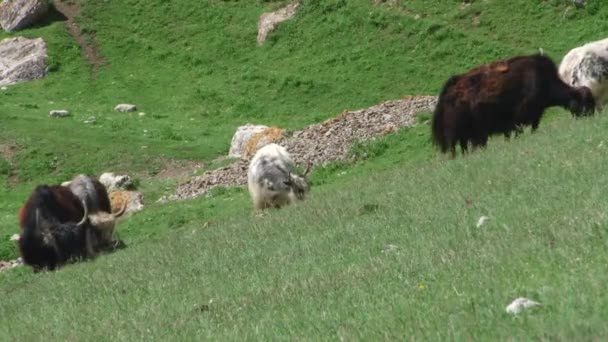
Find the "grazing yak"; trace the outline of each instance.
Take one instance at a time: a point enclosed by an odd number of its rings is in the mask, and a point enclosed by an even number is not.
[[[260,148],[251,160],[248,171],[248,188],[253,201],[255,211],[258,212],[267,208],[278,208],[304,199],[309,191],[309,186],[305,178],[310,170],[311,165],[309,164],[303,176],[294,175],[295,165],[286,149],[279,145],[272,143]]]
[[[87,201],[78,197],[70,188],[57,185],[53,186],[39,185],[33,192],[19,211],[19,221],[22,231],[17,241],[20,252],[25,264],[32,266],[35,271],[46,269],[52,270],[74,259],[95,257],[100,252],[114,249],[125,246],[122,242],[113,240],[113,234],[115,215],[101,211],[90,213],[88,209]]]
[[[589,88],[593,95],[599,110],[608,103],[608,39],[604,39],[597,41],[588,43],[582,46],[573,49],[565,55],[559,67],[559,75],[566,83],[572,86],[584,86]]]
[[[519,56],[495,62],[477,67],[463,74],[452,76],[445,84],[439,96],[438,103],[434,112],[432,124],[432,134],[434,142],[444,153],[449,151],[455,157],[455,148],[458,143],[463,153],[467,152],[469,141],[474,148],[486,146],[488,137],[493,134],[503,134],[508,138],[514,130],[518,134],[525,125],[532,125],[532,132],[537,129],[544,110],[549,107],[560,106],[567,108],[575,115],[592,114],[595,108],[595,102],[588,87],[572,88],[559,78],[556,64],[548,57],[541,54],[527,56]]]

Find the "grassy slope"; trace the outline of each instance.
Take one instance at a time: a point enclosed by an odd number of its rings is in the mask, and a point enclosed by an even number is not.
[[[608,203],[603,199],[608,176],[596,170],[607,168],[605,131],[608,127],[608,117],[575,121],[563,116],[544,126],[537,135],[528,135],[508,144],[497,138],[487,151],[452,161],[440,159],[349,180],[347,185],[327,185],[317,189],[308,203],[252,220],[246,213],[202,228],[203,217],[178,228],[181,234],[167,234],[162,238],[135,244],[127,250],[52,273],[29,276],[25,269],[7,275],[0,290],[3,299],[0,335],[7,339],[28,340],[45,333],[60,341],[80,337],[118,340],[207,337],[219,339],[289,337],[312,338],[403,338],[445,340],[449,338],[485,340],[535,338],[566,340],[594,340],[608,333],[605,323],[607,265]],[[503,312],[507,302],[518,296],[529,296],[544,303],[544,308],[515,319]],[[201,200],[178,205],[186,213],[203,208]],[[237,208],[245,196],[238,195],[220,205]],[[489,215],[490,221],[481,228],[474,227],[480,215]],[[396,251],[382,252],[386,244],[397,245]],[[152,215],[149,211],[136,219]]]
[[[119,229],[131,246],[128,250],[52,274],[32,276],[26,269],[4,275],[2,317],[10,317],[0,332],[26,339],[57,325],[57,338],[75,338],[69,327],[76,321],[92,336],[107,336],[108,326],[113,337],[143,337],[148,333],[226,337],[236,334],[281,334],[294,336],[337,335],[445,337],[492,337],[523,334],[569,337],[578,332],[600,337],[604,331],[598,316],[606,302],[597,286],[605,281],[601,189],[602,149],[592,149],[601,139],[606,120],[574,122],[560,114],[541,124],[542,133],[507,145],[497,139],[490,151],[450,163],[434,161],[425,125],[399,133],[378,144],[357,148],[377,155],[355,168],[339,165],[315,172],[314,198],[300,214],[291,209],[251,223],[245,191],[235,190],[204,199],[162,206],[150,203],[146,211],[122,223]],[[99,173],[111,168],[141,175],[144,192],[154,196],[172,182],[146,179],[164,165],[158,156],[207,160],[226,150],[234,127],[247,121],[296,128],[328,117],[346,108],[358,108],[403,95],[435,93],[447,76],[476,64],[517,53],[530,53],[541,47],[557,59],[570,48],[588,40],[601,38],[607,27],[608,8],[590,0],[589,10],[565,12],[560,2],[498,1],[477,2],[463,9],[457,1],[407,1],[398,11],[370,5],[371,1],[305,1],[298,17],[282,26],[262,48],[254,44],[257,15],[280,4],[243,1],[176,2],[136,1],[92,2],[85,4],[81,25],[96,36],[109,63],[94,81],[60,22],[23,33],[47,38],[55,71],[43,81],[14,86],[0,95],[0,142],[17,140],[24,148],[13,160],[22,182],[14,186],[0,185],[0,238],[14,233],[16,210],[35,183],[60,181],[78,172]],[[512,320],[501,313],[508,298],[526,294],[556,305],[522,320]],[[111,107],[120,102],[135,102],[147,116],[112,114]],[[48,297],[39,308],[27,303],[32,293],[54,293],[76,293],[75,299]],[[59,121],[46,118],[47,110],[66,107],[75,117]],[[378,213],[352,218],[352,213],[366,204],[381,204]],[[494,217],[486,231],[471,227],[481,213]],[[197,316],[191,307],[214,298],[211,311]],[[5,240],[0,243],[0,257],[14,255],[14,250]],[[380,251],[388,243],[399,245],[398,254],[383,255]],[[473,208],[462,205],[461,197],[480,198]],[[81,124],[91,114],[99,118],[96,126]],[[92,325],[90,317],[102,318],[103,325]],[[40,331],[23,328],[37,321]],[[194,230],[193,236],[167,232]],[[198,229],[211,219],[211,229]],[[583,273],[595,276],[582,283]]]

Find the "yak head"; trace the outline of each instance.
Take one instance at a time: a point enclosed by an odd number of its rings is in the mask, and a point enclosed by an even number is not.
[[[310,191],[310,187],[306,178],[311,170],[313,164],[309,162],[305,171],[301,177],[293,173],[289,172],[289,179],[286,184],[286,185],[290,186],[292,191],[296,198],[296,199],[301,200],[305,199],[306,195]]]
[[[569,109],[573,115],[577,117],[593,115],[596,107],[596,103],[593,95],[591,91],[588,87],[582,86],[573,89],[568,106]]]

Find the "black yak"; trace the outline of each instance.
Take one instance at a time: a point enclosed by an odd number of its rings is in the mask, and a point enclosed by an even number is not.
[[[125,246],[122,242],[113,240],[112,232],[107,231],[109,226],[113,231],[114,225],[98,224],[92,221],[85,201],[80,199],[69,188],[62,186],[54,186],[42,185],[35,188],[35,189],[19,212],[19,222],[22,230],[18,240],[18,246],[24,263],[33,267],[35,271],[46,269],[52,270],[74,259],[90,258],[101,252]]]
[[[486,146],[488,137],[493,134],[503,134],[508,138],[514,130],[518,134],[524,126],[530,125],[533,132],[537,129],[541,118],[546,108],[556,106],[567,108],[576,116],[591,114],[595,111],[595,102],[590,90],[586,87],[574,88],[569,86],[560,79],[556,65],[549,57],[539,54],[528,56],[519,56],[480,66],[460,75],[452,76],[445,84],[439,96],[439,100],[433,115],[432,130],[433,141],[444,153],[450,151],[454,157],[457,143],[464,154],[467,150],[470,142],[474,148]]]

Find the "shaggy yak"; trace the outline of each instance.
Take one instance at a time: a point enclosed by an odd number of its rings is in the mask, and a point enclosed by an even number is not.
[[[305,178],[310,169],[311,165],[309,164],[303,176],[294,175],[295,165],[286,149],[279,145],[273,143],[265,146],[258,150],[252,159],[249,166],[248,173],[248,188],[253,201],[255,211],[259,212],[267,208],[277,208],[305,199],[306,195],[309,191],[309,186]]]
[[[460,145],[463,154],[467,152],[469,141],[474,148],[485,147],[489,136],[493,134],[504,134],[508,139],[512,132],[520,133],[524,126],[531,125],[532,133],[537,129],[541,118],[546,108],[556,106],[567,108],[576,116],[592,114],[595,109],[595,102],[589,88],[585,87],[574,88],[563,82],[559,77],[556,65],[550,58],[541,54],[526,56],[519,56],[480,66],[460,75],[452,76],[445,84],[442,90],[433,116],[432,133],[434,142],[444,154],[449,151],[454,157],[456,144]]]
[[[107,230],[115,228],[113,222],[107,223],[107,217],[113,214],[101,214],[105,219],[100,219],[96,216],[90,215],[86,201],[79,198],[68,187],[41,185],[35,189],[19,212],[19,222],[22,230],[17,242],[24,263],[31,266],[36,271],[43,269],[53,270],[70,261],[76,259],[92,258],[100,252],[122,247],[122,243],[113,240],[112,232]],[[96,218],[98,222],[92,222],[91,217]]]

